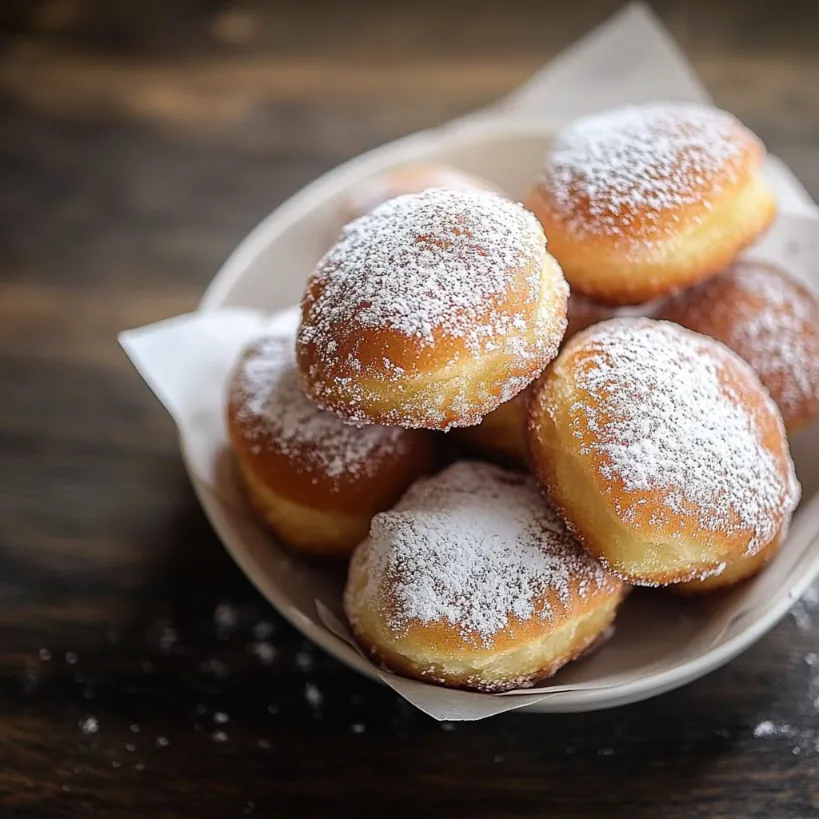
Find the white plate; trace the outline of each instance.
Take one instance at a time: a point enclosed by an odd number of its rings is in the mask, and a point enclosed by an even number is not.
[[[392,166],[418,160],[447,163],[489,179],[514,196],[521,197],[538,168],[551,133],[543,125],[475,122],[420,133],[370,152],[343,165],[315,181],[278,208],[245,239],[227,261],[204,294],[199,309],[205,311],[227,306],[246,306],[274,310],[299,302],[304,281],[339,229],[339,205],[343,196],[355,183]],[[535,712],[567,712],[596,710],[642,700],[686,684],[727,663],[772,628],[819,573],[819,549],[814,546],[802,556],[799,576],[783,594],[773,596],[756,616],[732,623],[716,647],[685,658],[675,666],[639,676],[612,688],[570,691],[549,697],[523,710]],[[284,571],[293,575],[293,588],[298,585],[300,568],[267,538],[238,525],[217,500],[187,468],[202,506],[231,555],[268,600],[301,632],[345,664],[377,680],[374,669],[343,641],[323,629],[308,614],[309,603],[295,591],[284,593],[280,573]],[[648,621],[645,610],[661,605],[667,618],[669,607],[680,611],[678,635],[682,640],[693,639],[717,603],[654,602],[646,596],[624,608],[622,632],[639,631]],[[812,430],[796,448],[798,470],[806,502],[818,493],[819,429]],[[815,516],[804,510],[795,522],[788,544],[780,557],[814,540]],[[771,167],[772,182],[777,186],[777,167]],[[810,505],[819,513],[819,497]]]

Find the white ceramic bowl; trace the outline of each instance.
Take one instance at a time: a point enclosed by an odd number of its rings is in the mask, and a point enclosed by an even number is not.
[[[536,173],[551,132],[544,125],[476,122],[420,133],[370,152],[331,171],[282,204],[244,240],[217,274],[201,301],[200,311],[235,305],[275,310],[298,303],[305,279],[339,230],[339,204],[354,183],[393,166],[419,160],[450,164],[488,179],[512,195],[520,198]],[[622,682],[606,688],[590,688],[558,692],[524,710],[536,712],[565,712],[597,710],[642,700],[683,685],[728,662],[772,628],[819,573],[819,429],[809,432],[795,448],[797,467],[805,497],[787,544],[774,564],[785,579],[773,592],[750,583],[742,592],[754,605],[720,621],[726,601],[684,602],[661,595],[633,595],[624,608],[614,640],[605,650],[581,664],[586,675],[600,662],[635,670]],[[266,537],[237,524],[212,494],[191,473],[191,479],[205,511],[233,558],[269,601],[301,632],[345,664],[377,680],[375,670],[352,647],[320,626],[314,619],[307,580],[303,597],[291,590],[305,577],[295,560]],[[571,683],[574,677],[571,666],[558,676],[559,683]],[[283,594],[282,572],[292,575],[291,588]],[[672,633],[676,646],[673,654],[663,653]],[[777,167],[770,167],[772,183],[778,186]]]

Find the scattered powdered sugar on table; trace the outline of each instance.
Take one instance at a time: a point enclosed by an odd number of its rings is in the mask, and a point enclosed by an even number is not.
[[[662,490],[662,503],[652,517],[651,525],[668,526],[672,515],[694,515],[701,530],[748,533],[747,553],[753,554],[769,542],[798,501],[799,489],[790,459],[784,470],[763,442],[755,421],[746,407],[747,398],[723,377],[727,368],[747,370],[747,365],[722,345],[667,322],[644,319],[615,319],[587,330],[583,343],[587,354],[569,359],[576,390],[584,397],[571,407],[575,435],[582,440],[581,453],[600,460],[599,471],[611,483],[605,492],[632,493],[632,499],[616,509],[626,523],[635,522],[643,509],[640,493]],[[764,411],[776,412],[772,402],[760,392]]]
[[[808,670],[808,687],[806,700],[798,705],[796,712],[788,722],[781,722],[770,719],[759,722],[754,729],[753,736],[758,739],[778,739],[788,741],[791,746],[792,753],[796,755],[810,755],[819,754],[819,659],[814,651],[804,655],[804,664]]]
[[[492,309],[495,302],[503,304],[515,280],[509,271],[532,267],[528,284],[532,301],[538,299],[541,273],[537,255],[545,244],[542,229],[534,216],[520,205],[490,192],[462,192],[436,188],[417,194],[396,197],[346,226],[338,243],[320,260],[305,299],[306,313],[299,336],[299,344],[316,343],[321,355],[334,355],[336,328],[355,322],[360,328],[389,329],[432,345],[436,331],[447,337],[464,338],[472,350],[481,350],[494,339],[502,339],[522,317],[503,309]]]
[[[576,593],[582,597],[615,581],[569,535],[556,514],[544,503],[531,478],[478,462],[460,462],[434,477],[415,483],[394,510],[375,516],[365,557],[369,582],[364,594],[371,602],[378,598],[393,628],[400,631],[414,621],[424,623],[446,622],[460,629],[466,643],[490,646],[494,637],[513,618],[524,620],[535,617],[551,620],[557,613],[544,598],[552,592],[562,606],[568,606]]]
[[[784,703],[787,707],[787,719],[782,719],[775,713],[757,724],[753,730],[754,739],[775,740],[789,745],[793,755],[812,756],[819,754],[819,654],[815,651],[809,651],[803,655],[792,656],[791,662],[803,668],[807,673],[805,698],[789,696]],[[813,588],[819,592],[819,584]]]
[[[403,432],[400,428],[370,425],[360,428],[346,424],[337,416],[319,409],[302,391],[295,362],[294,337],[273,335],[257,340],[248,351],[236,371],[231,386],[231,402],[239,407],[238,416],[243,423],[246,434],[260,446],[272,439],[277,449],[296,462],[310,464],[337,484],[340,478],[350,475],[370,475],[378,466],[381,458],[395,450],[400,444]]]
[[[275,626],[271,622],[262,620],[258,622],[253,626],[252,630],[254,638],[258,641],[264,641],[269,639],[275,632]]]
[[[221,638],[225,638],[237,628],[239,624],[239,613],[236,607],[232,603],[224,601],[220,601],[214,609],[213,618],[218,634]]]
[[[819,582],[812,585],[796,603],[791,610],[791,614],[799,629],[806,632],[812,631],[814,627],[814,616],[819,614]]]
[[[83,734],[88,735],[97,733],[99,729],[99,724],[97,719],[93,716],[89,716],[79,722],[79,726]]]
[[[272,663],[276,657],[276,648],[268,641],[255,641],[247,645],[248,651],[259,659],[262,664],[268,665]]]
[[[314,682],[309,681],[305,684],[304,691],[304,696],[308,706],[312,709],[316,709],[320,708],[324,700],[323,694]]]
[[[624,226],[634,242],[656,237],[673,228],[668,218],[675,210],[701,202],[708,206],[720,193],[720,176],[733,182],[742,158],[741,126],[731,114],[707,106],[687,103],[654,104],[620,108],[581,118],[561,131],[546,158],[543,171],[542,188],[561,220],[579,236],[603,234],[617,239]]]
[[[682,293],[660,310],[662,315],[694,330],[718,338],[748,362],[771,392],[786,417],[799,414],[800,406],[809,401],[819,409],[819,303],[813,295],[775,266],[752,260],[740,260],[714,279]]]
[[[780,731],[780,726],[775,725],[772,721],[766,720],[758,724],[754,730],[754,738],[765,738],[777,735]]]

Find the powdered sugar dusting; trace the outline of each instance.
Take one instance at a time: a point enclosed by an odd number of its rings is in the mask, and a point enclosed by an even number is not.
[[[736,263],[718,277],[676,297],[662,311],[663,315],[695,330],[718,338],[748,362],[774,397],[786,420],[806,412],[819,411],[819,302],[807,291],[774,266],[751,260],[743,260]]]
[[[743,144],[738,139],[739,122],[728,113],[703,105],[681,104],[652,104],[624,107],[579,119],[561,131],[545,161],[542,184],[559,218],[579,237],[603,234],[616,239],[626,232],[632,240],[656,239],[674,229],[668,216],[681,207],[703,202],[707,207],[719,193],[721,179],[734,180],[739,170]]]
[[[459,628],[465,641],[473,645],[491,645],[496,634],[514,618],[552,620],[556,614],[546,596],[560,606],[568,606],[574,594],[585,598],[591,591],[617,583],[570,536],[554,511],[542,500],[531,477],[479,462],[459,462],[435,477],[416,482],[394,510],[375,516],[365,554],[369,584],[364,594],[387,613],[391,627],[400,631],[413,622],[428,623],[444,622]]]
[[[674,515],[693,516],[702,531],[748,534],[747,554],[753,554],[769,542],[797,503],[800,490],[789,458],[784,469],[763,442],[754,417],[745,408],[746,397],[723,375],[726,367],[747,369],[747,365],[722,345],[669,323],[640,319],[614,319],[589,329],[582,338],[589,355],[572,360],[576,387],[585,397],[571,408],[575,434],[583,441],[581,453],[599,458],[601,474],[632,497],[616,510],[625,522],[634,522],[644,513],[642,492],[661,490],[663,503],[653,512],[652,525],[668,526]],[[770,401],[768,412],[777,413]]]
[[[300,333],[300,343],[316,343],[322,354],[333,354],[333,328],[353,319],[364,328],[385,328],[432,345],[434,330],[448,337],[464,338],[472,349],[478,350],[494,339],[502,339],[518,317],[492,308],[493,302],[505,299],[513,279],[509,270],[533,267],[529,283],[532,300],[539,298],[540,272],[536,254],[545,244],[543,232],[533,215],[520,206],[490,192],[464,192],[440,188],[394,198],[346,226],[338,243],[320,260],[314,276],[322,285],[317,299],[306,298],[306,317]]]
[[[402,430],[395,427],[370,426],[359,428],[345,424],[337,416],[321,410],[303,394],[295,361],[293,335],[269,335],[258,340],[250,347],[235,373],[231,386],[231,401],[239,407],[238,416],[246,425],[247,433],[261,447],[272,439],[279,451],[298,462],[318,469],[336,485],[343,476],[370,475],[378,466],[381,458],[401,445]]]

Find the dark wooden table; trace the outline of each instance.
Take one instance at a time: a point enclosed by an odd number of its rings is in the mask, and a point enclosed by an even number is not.
[[[0,692],[0,816],[16,817],[384,816],[390,813],[454,817],[809,817],[819,815],[819,667],[811,666],[819,632],[817,594],[744,656],[704,680],[652,701],[608,712],[560,717],[509,715],[477,724],[439,725],[311,647],[261,599],[223,551],[193,496],[181,464],[172,424],[117,348],[115,332],[191,309],[227,253],[257,221],[307,181],[364,149],[488,103],[518,84],[549,57],[617,8],[617,2],[393,3],[333,2],[251,3],[85,0],[0,3],[0,226]],[[682,43],[717,100],[748,121],[819,197],[819,66],[817,5],[661,2],[654,6]],[[791,729],[765,737],[765,721]]]

